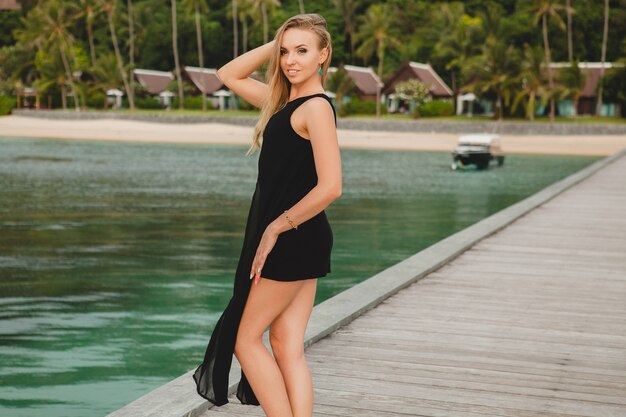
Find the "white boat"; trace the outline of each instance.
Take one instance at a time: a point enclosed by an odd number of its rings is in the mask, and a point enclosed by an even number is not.
[[[504,162],[504,156],[501,150],[499,134],[471,134],[460,136],[456,147],[452,153],[453,161],[451,168],[455,170],[464,168],[470,165],[475,165],[477,169],[488,169],[493,160],[498,166],[502,166]]]

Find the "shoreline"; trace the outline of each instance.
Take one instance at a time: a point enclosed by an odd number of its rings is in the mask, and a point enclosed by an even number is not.
[[[253,127],[211,122],[203,123],[170,123],[115,119],[97,119],[83,120],[49,119],[11,115],[0,117],[0,137],[57,139],[122,141],[160,143],[198,144],[219,144],[249,146],[251,142]],[[500,133],[502,149],[505,154],[526,154],[588,156],[607,156],[626,148],[626,135],[525,135]],[[338,139],[340,148],[392,150],[431,151],[452,152],[457,142],[459,133],[439,133],[392,131],[359,130],[338,128]]]

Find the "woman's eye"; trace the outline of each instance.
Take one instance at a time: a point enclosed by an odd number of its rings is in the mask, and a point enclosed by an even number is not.
[[[304,53],[306,53],[306,49],[300,49],[299,52]]]

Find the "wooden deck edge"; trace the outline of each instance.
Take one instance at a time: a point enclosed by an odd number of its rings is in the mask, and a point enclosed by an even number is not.
[[[607,166],[616,160],[626,155],[626,147],[557,182],[526,198],[446,238],[358,284],[315,306],[305,334],[305,346],[307,347],[330,334],[379,304],[389,297],[441,267],[467,250],[481,240],[497,232],[511,223]],[[110,414],[106,417],[196,417],[214,406],[197,394],[192,375],[195,368]],[[234,393],[240,378],[241,369],[235,357],[230,374],[229,396]],[[264,342],[269,347],[268,332],[264,336]]]

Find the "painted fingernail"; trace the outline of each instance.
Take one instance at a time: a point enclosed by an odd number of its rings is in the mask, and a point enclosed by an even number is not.
[[[251,280],[254,276],[254,274],[251,274],[249,278]]]

